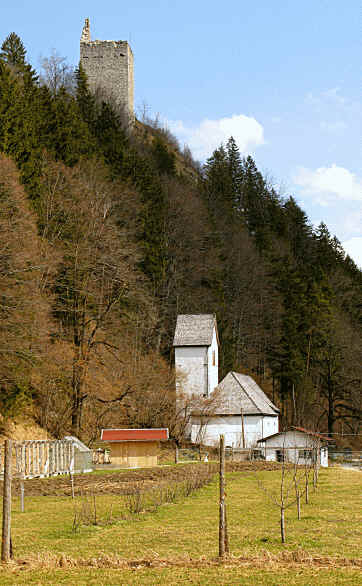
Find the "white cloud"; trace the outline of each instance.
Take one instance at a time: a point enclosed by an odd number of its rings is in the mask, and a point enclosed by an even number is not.
[[[334,87],[321,92],[320,93],[308,92],[305,97],[305,103],[315,106],[320,106],[327,103],[342,106],[347,105],[348,101],[345,97],[340,95],[340,87]]]
[[[335,87],[324,91],[321,94],[323,98],[328,99],[342,105],[346,103],[346,98],[340,95],[340,87]]]
[[[254,118],[239,114],[215,120],[204,119],[199,125],[188,127],[184,125],[182,121],[169,121],[168,125],[170,129],[177,137],[188,145],[196,158],[202,160],[210,156],[215,149],[219,147],[221,143],[225,143],[232,135],[238,145],[241,152],[246,153],[250,152],[256,147],[264,144],[264,130],[262,125]]]
[[[342,243],[344,249],[360,268],[362,269],[362,237],[354,237]]]
[[[329,201],[338,199],[347,200],[362,201],[362,180],[346,168],[337,166],[335,163],[328,167],[322,167],[312,170],[302,167],[300,167],[294,178],[294,182],[302,188],[303,195],[311,195],[315,196],[321,205],[328,203]]]
[[[353,205],[347,209],[343,209],[342,217],[339,217],[338,224],[343,232],[345,233],[346,237],[359,236],[362,230],[362,207],[357,206]]]
[[[333,134],[335,133],[339,133],[345,130],[347,127],[346,123],[342,121],[330,122],[322,121],[320,124],[320,128],[323,130]]]

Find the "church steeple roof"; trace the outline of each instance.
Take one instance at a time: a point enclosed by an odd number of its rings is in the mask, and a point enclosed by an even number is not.
[[[210,346],[212,343],[214,327],[217,335],[216,315],[212,314],[200,314],[190,315],[184,314],[177,316],[176,330],[175,331],[173,346]]]

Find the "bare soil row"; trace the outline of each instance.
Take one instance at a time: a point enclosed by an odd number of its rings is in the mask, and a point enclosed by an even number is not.
[[[101,474],[82,474],[74,476],[74,486],[75,494],[93,494],[97,495],[108,494],[128,494],[138,488],[145,489],[168,483],[182,482],[191,476],[208,467],[217,472],[217,462],[211,462],[207,463],[201,462],[181,464],[175,466],[166,466],[134,470],[124,470],[105,472]],[[70,478],[66,476],[46,478],[33,478],[25,481],[25,496],[69,496],[71,492]],[[280,467],[278,463],[268,462],[227,462],[226,467],[227,472],[245,472],[253,470],[274,470]],[[19,479],[13,479],[13,491],[15,495],[20,493]],[[0,487],[0,495],[2,492],[2,481]]]

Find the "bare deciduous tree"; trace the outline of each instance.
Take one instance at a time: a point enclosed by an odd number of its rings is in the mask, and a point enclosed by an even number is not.
[[[55,49],[53,49],[49,57],[42,57],[40,61],[41,63],[41,68],[42,72],[40,76],[40,83],[47,86],[55,96],[61,87],[65,88],[68,92],[73,93],[75,85],[74,76],[74,68],[67,63],[66,58],[59,55]]]

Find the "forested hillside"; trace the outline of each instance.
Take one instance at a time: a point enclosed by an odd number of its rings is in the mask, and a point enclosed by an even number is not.
[[[26,60],[26,53],[20,39],[13,33],[3,42],[0,63],[0,356],[1,412],[6,419],[26,408],[56,437],[70,431],[89,440],[97,438],[101,425],[168,426],[174,438],[182,435],[183,423],[174,411],[174,384],[172,340],[177,313],[216,313],[221,341],[221,377],[231,370],[252,374],[282,411],[283,424],[297,424],[325,431],[358,433],[361,419],[362,274],[323,223],[315,230],[292,196],[282,197],[257,169],[252,157],[242,158],[233,139],[215,151],[203,167],[194,162],[187,151],[182,153],[168,131],[138,121],[130,133],[122,115],[108,104],[96,102],[88,90],[85,73],[78,68],[73,79],[61,75],[41,80]]]

